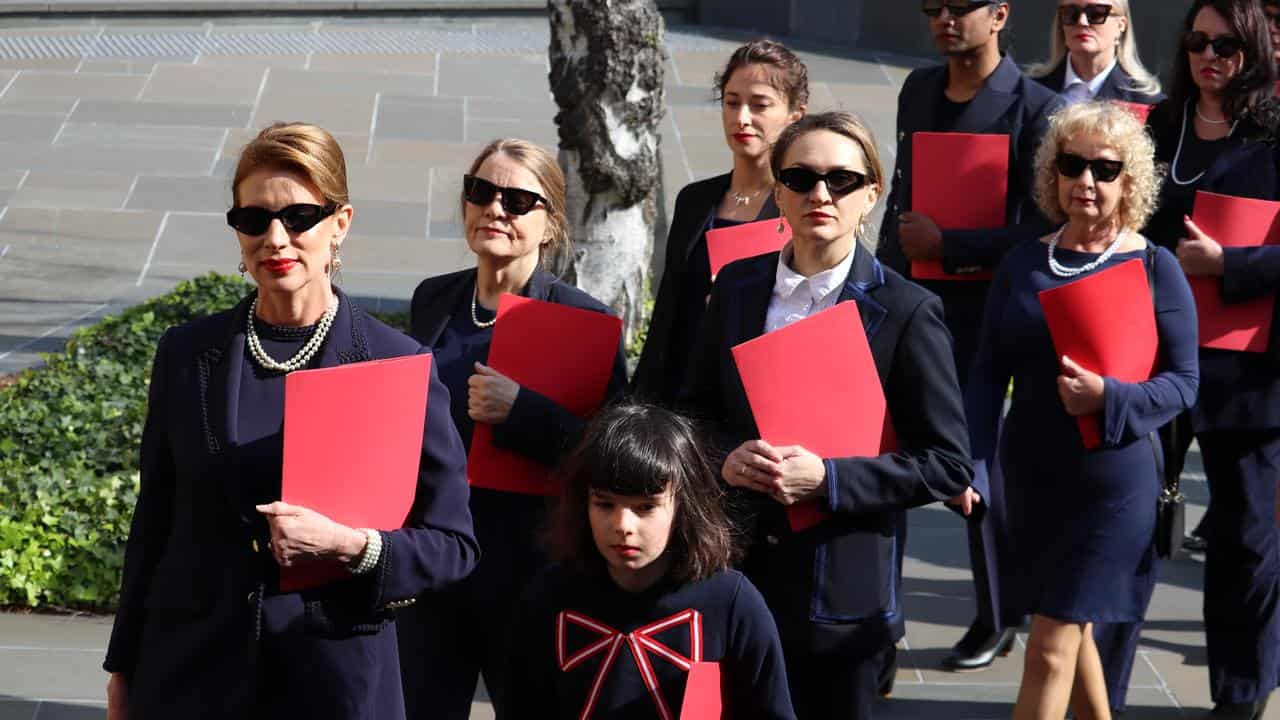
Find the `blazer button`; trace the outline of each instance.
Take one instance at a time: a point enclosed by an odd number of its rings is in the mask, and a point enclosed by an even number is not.
[[[898,134],[898,142],[902,142],[905,138],[905,132],[903,131],[899,131]]]
[[[780,541],[776,535],[770,534],[765,537],[767,544],[772,545],[778,545]]]
[[[255,601],[256,593],[250,592],[246,597],[246,603],[250,605],[254,605]]]
[[[902,170],[901,168],[897,168],[896,171],[896,176],[900,181],[903,175]]]
[[[251,542],[252,549],[254,553],[260,553],[260,547],[258,542],[255,538]]]

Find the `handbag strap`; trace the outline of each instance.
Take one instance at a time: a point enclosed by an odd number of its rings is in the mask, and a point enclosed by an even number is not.
[[[1180,477],[1170,477],[1171,473],[1168,472],[1157,433],[1153,431],[1149,436],[1158,471],[1162,479],[1162,484],[1167,493],[1172,496],[1177,496],[1180,491],[1179,487]],[[1154,310],[1156,301],[1155,268],[1158,247],[1148,239],[1146,243],[1145,254],[1145,270]],[[1176,421],[1172,421],[1167,425],[1171,444],[1177,446],[1177,435],[1178,427]]]

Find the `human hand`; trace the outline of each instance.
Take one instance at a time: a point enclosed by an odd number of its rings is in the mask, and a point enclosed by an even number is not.
[[[1224,271],[1223,249],[1221,245],[1202,231],[1189,217],[1184,216],[1184,225],[1188,232],[1188,237],[1181,240],[1176,249],[1176,255],[1185,274],[1189,276],[1221,276]]]
[[[351,563],[363,552],[368,539],[364,533],[336,522],[317,512],[307,508],[282,502],[275,502],[256,506],[257,511],[266,517],[271,535],[270,547],[277,562],[281,567],[289,567],[299,561],[323,559]]]
[[[799,445],[776,448],[782,454],[783,460],[780,466],[782,474],[776,482],[772,496],[780,503],[788,506],[808,499],[826,487],[826,468],[822,458]]]
[[[128,720],[128,684],[124,673],[112,672],[109,676],[107,688],[107,720]]]
[[[927,216],[912,212],[904,212],[899,217],[899,241],[905,256],[911,261],[927,261],[940,260],[943,253],[943,244],[941,231],[934,221]]]
[[[520,389],[518,384],[506,376],[477,361],[474,366],[476,371],[468,380],[468,414],[473,421],[494,425],[503,423],[507,420]]]
[[[742,444],[728,455],[722,467],[722,477],[731,486],[747,488],[772,495],[776,480],[781,474],[780,464],[784,458],[772,446],[762,440],[752,440]]]
[[[964,516],[969,517],[972,512],[982,501],[981,495],[971,487],[967,487],[962,493],[946,501],[947,505],[958,507]]]
[[[1064,354],[1062,358],[1062,372],[1058,378],[1058,389],[1061,400],[1067,413],[1072,416],[1079,416],[1097,413],[1103,409],[1105,386],[1102,377],[1081,367]]]

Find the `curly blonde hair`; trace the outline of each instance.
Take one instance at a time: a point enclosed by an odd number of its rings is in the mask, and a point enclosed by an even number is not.
[[[1125,166],[1117,181],[1123,184],[1123,192],[1116,213],[1121,227],[1136,230],[1143,227],[1156,209],[1163,176],[1155,160],[1154,142],[1142,123],[1128,110],[1118,104],[1110,102],[1086,102],[1069,106],[1054,114],[1049,121],[1049,127],[1036,153],[1035,164],[1034,198],[1041,212],[1056,225],[1066,222],[1068,217],[1059,202],[1056,157],[1071,139],[1085,136],[1105,139],[1105,145],[1115,151]]]

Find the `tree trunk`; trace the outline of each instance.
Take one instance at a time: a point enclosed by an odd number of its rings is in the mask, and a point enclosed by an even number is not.
[[[548,0],[551,28],[550,83],[559,111],[556,117],[560,145],[559,158],[568,182],[567,207],[574,251],[565,270],[566,278],[622,314],[626,337],[629,345],[642,323],[648,270],[659,206],[658,190],[661,176],[658,127],[663,112],[664,26],[654,0]]]

